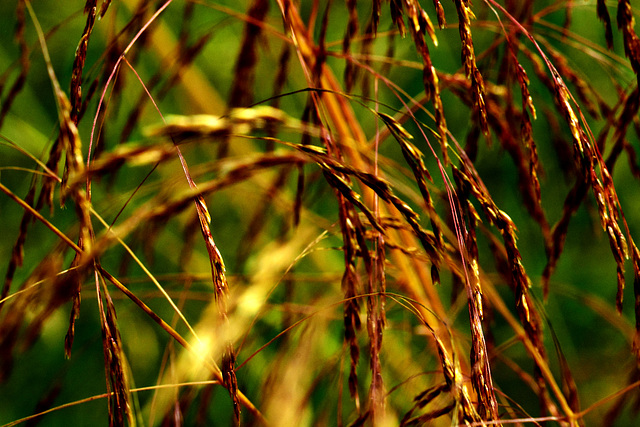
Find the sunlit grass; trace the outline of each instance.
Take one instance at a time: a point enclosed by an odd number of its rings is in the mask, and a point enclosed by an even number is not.
[[[639,326],[640,255],[632,238],[639,228],[636,201],[640,54],[630,2],[506,2],[392,2],[192,1],[86,3],[84,12],[64,3],[54,15],[49,5],[14,0],[0,6],[7,31],[1,33],[0,114],[0,230],[5,279],[0,298],[0,423],[188,425],[545,425],[632,425],[637,418]]]

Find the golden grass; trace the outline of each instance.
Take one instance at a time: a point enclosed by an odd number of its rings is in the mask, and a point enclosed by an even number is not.
[[[640,355],[640,254],[632,235],[639,217],[629,211],[640,169],[637,163],[640,51],[631,1],[618,1],[615,32],[604,0],[585,6],[561,1],[564,23],[557,22],[560,4],[455,0],[451,6],[414,0],[312,2],[254,0],[230,7],[214,2],[85,2],[81,27],[69,6],[60,6],[70,20],[41,30],[44,6],[15,1],[15,59],[0,79],[2,149],[29,163],[2,164],[1,207],[10,206],[2,222],[13,234],[0,301],[0,382],[22,388],[5,396],[16,408],[20,402],[33,409],[0,417],[7,425],[87,416],[92,401],[108,400],[98,418],[110,425],[466,425],[616,423],[638,415],[629,403],[636,398]],[[594,219],[593,247],[604,246],[612,256],[584,269],[613,272],[601,287],[615,290],[611,302],[582,282],[565,285],[567,264],[582,257],[572,226],[585,233],[576,216]],[[571,347],[587,316],[553,308],[569,296],[625,338],[624,357]],[[21,99],[41,73],[53,88],[54,132],[30,118]],[[59,371],[32,384],[15,377],[39,344],[55,340],[66,360],[42,357]],[[50,138],[35,154],[16,136],[17,117]],[[575,23],[585,10],[602,23],[603,41],[590,40]],[[61,38],[74,49],[66,69],[50,46]],[[104,374],[92,370],[91,333],[99,336]],[[610,356],[612,372],[593,372],[585,360]],[[491,175],[484,164],[499,151],[509,164]],[[624,309],[625,284],[633,279],[634,313]],[[603,68],[605,77],[575,64],[584,59]],[[73,384],[103,390],[78,399]],[[587,46],[574,60],[568,48]],[[614,320],[604,307],[610,306],[623,318]],[[609,386],[594,398],[590,387]],[[620,42],[629,66],[614,49]],[[505,199],[497,189],[504,187],[513,192]]]

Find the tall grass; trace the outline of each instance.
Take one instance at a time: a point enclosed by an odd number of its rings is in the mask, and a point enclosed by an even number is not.
[[[87,1],[85,5],[13,1],[0,6],[6,29],[2,34],[0,90],[0,205],[4,282],[0,299],[0,422],[7,424],[172,425],[634,425],[638,418],[640,339],[640,254],[632,237],[638,233],[638,177],[640,49],[631,2],[463,1],[245,1]]]

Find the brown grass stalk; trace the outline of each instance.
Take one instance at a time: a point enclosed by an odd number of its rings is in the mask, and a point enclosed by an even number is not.
[[[0,230],[10,243],[0,246],[6,267],[0,298],[0,423],[72,423],[75,417],[115,425],[155,424],[391,426],[396,425],[618,425],[638,418],[637,361],[640,356],[640,253],[634,239],[638,222],[635,193],[638,165],[640,51],[632,2],[538,2],[375,0],[366,4],[350,0],[249,0],[228,6],[204,1],[86,1],[80,9],[16,0],[7,6],[15,31],[1,36],[0,62],[9,66],[0,76]],[[633,294],[633,308],[623,304]]]

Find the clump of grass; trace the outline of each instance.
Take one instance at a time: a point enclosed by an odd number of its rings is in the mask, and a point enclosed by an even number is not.
[[[7,266],[0,302],[0,377],[7,410],[0,410],[0,421],[10,426],[33,420],[94,420],[108,424],[369,425],[462,425],[623,423],[637,418],[637,362],[640,352],[640,254],[633,238],[639,218],[633,210],[633,187],[640,174],[637,162],[640,50],[630,1],[617,2],[615,29],[606,3],[457,1],[447,6],[436,0],[429,7],[415,0],[320,2],[254,0],[229,7],[217,2],[168,2],[86,2],[82,11],[61,7],[69,18],[40,28],[46,6],[15,1],[14,61],[0,79],[0,128],[6,160],[2,163],[3,223],[14,242],[3,245]],[[578,24],[602,22],[602,41],[589,40]],[[625,284],[633,279],[634,311],[624,306]],[[41,74],[52,88],[53,102],[44,100]],[[590,342],[586,328],[615,351],[602,353],[603,342]],[[39,136],[32,143],[22,130],[27,124]],[[593,369],[605,360],[612,372]],[[598,273],[598,283],[584,282]]]

